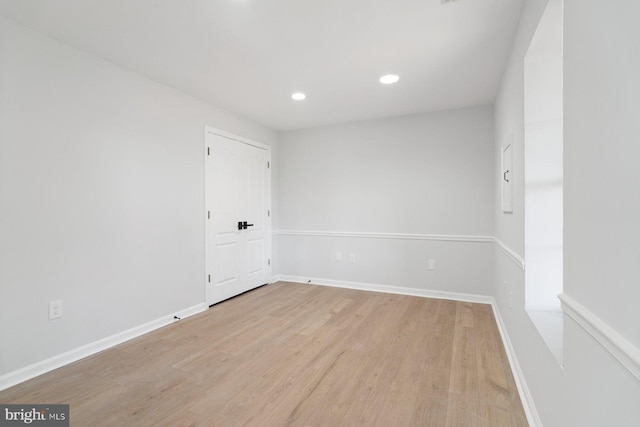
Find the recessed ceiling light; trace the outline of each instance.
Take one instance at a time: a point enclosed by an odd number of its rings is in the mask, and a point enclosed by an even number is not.
[[[305,93],[297,92],[291,95],[291,98],[295,100],[304,100],[306,97]]]
[[[380,83],[385,84],[391,84],[396,83],[399,79],[399,75],[389,74],[383,76],[379,78]]]

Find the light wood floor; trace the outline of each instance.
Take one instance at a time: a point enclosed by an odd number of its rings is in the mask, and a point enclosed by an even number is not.
[[[478,304],[287,283],[279,283],[261,288],[214,306],[207,311],[1,392],[1,403],[70,403],[71,426],[193,426],[408,426],[526,426],[527,423],[490,306]]]

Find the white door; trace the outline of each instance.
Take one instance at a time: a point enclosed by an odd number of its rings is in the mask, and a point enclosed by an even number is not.
[[[206,301],[209,306],[269,282],[271,274],[270,259],[270,152],[268,148],[257,143],[223,135],[219,132],[207,128],[205,165],[206,179],[205,187],[206,209]]]

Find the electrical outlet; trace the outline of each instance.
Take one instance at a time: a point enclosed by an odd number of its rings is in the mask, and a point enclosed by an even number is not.
[[[336,251],[336,260],[337,262],[341,262],[343,261],[342,252],[338,251],[337,253]]]
[[[433,259],[429,259],[428,262],[428,270],[436,270],[436,261]]]
[[[57,301],[53,301],[49,302],[49,320],[57,319],[58,318],[62,317],[63,313],[63,300],[55,300]]]
[[[349,256],[349,261],[351,264],[355,264],[356,262],[356,255],[354,253],[350,253]]]

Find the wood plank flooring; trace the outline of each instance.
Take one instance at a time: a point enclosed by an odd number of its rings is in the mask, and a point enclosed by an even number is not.
[[[1,403],[69,403],[71,426],[440,426],[527,426],[526,420],[490,305],[486,305],[280,282],[257,289],[212,307],[205,312],[0,392]]]

